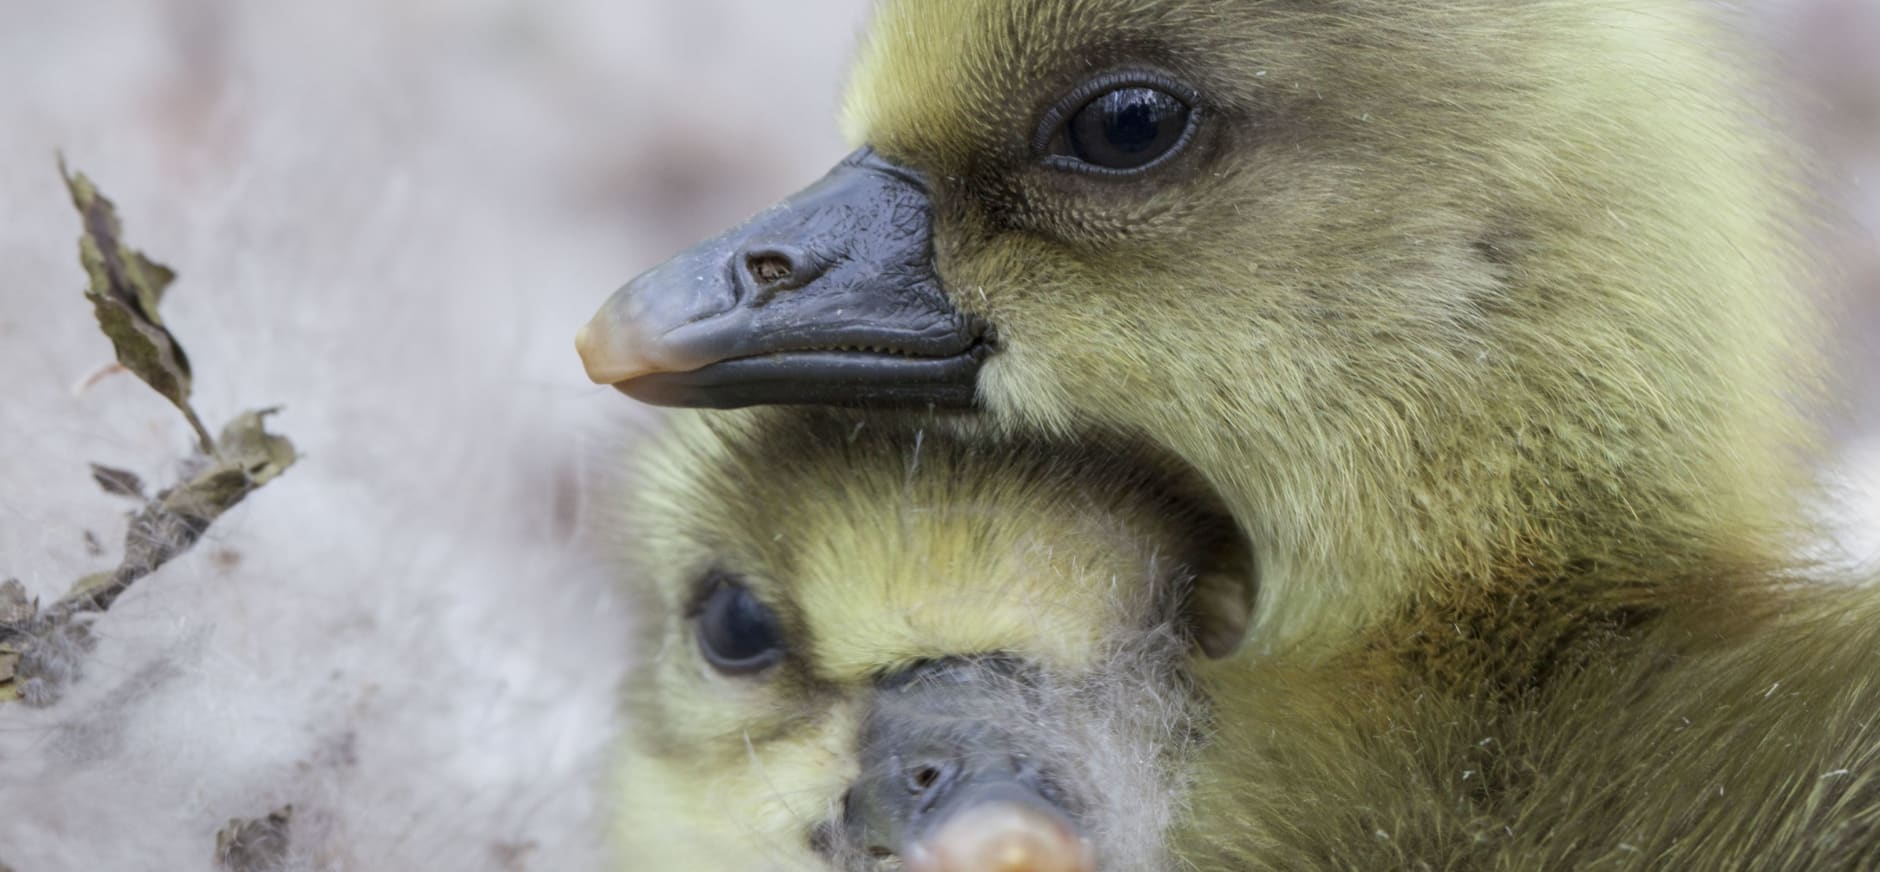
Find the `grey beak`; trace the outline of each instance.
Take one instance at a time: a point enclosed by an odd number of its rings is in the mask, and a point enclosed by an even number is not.
[[[946,661],[917,667],[883,682],[878,701],[864,729],[861,774],[845,800],[845,831],[851,849],[873,856],[898,856],[910,872],[1092,872],[1096,863],[1078,831],[1074,804],[1055,786],[1012,727],[1012,718],[1025,711],[1023,682],[1001,661]]]
[[[930,194],[922,177],[864,148],[843,161],[828,176],[748,222],[673,258],[618,289],[577,336],[576,344],[590,378],[651,404],[724,408],[772,404],[907,406],[970,406],[978,368],[989,352],[984,326],[954,308],[935,269]]]

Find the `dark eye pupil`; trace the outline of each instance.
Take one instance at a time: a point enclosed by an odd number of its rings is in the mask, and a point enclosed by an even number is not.
[[[729,674],[746,674],[762,670],[782,658],[781,634],[774,612],[742,585],[722,580],[706,600],[697,618],[698,634],[703,655],[716,669]]]
[[[1072,155],[1082,161],[1103,168],[1123,170],[1139,168],[1155,161],[1179,144],[1187,130],[1190,108],[1174,95],[1149,87],[1130,87],[1107,92],[1087,104],[1072,117],[1066,132]]]

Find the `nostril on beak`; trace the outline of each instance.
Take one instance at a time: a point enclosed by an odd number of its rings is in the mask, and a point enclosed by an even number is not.
[[[747,268],[758,282],[764,284],[777,284],[791,279],[796,271],[787,259],[774,253],[752,254],[747,257]]]
[[[821,272],[820,267],[802,250],[793,246],[767,245],[749,248],[739,252],[740,283],[760,301],[775,293],[801,287],[813,281]]]
[[[937,768],[930,766],[924,766],[916,769],[910,777],[910,785],[917,792],[922,792],[930,788],[940,780],[941,774]]]
[[[959,774],[960,767],[957,762],[950,761],[922,762],[903,769],[903,778],[909,794],[916,798],[918,804],[923,807],[929,806],[945,795]]]

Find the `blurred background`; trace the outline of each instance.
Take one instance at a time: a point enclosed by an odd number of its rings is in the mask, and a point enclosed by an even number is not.
[[[80,386],[112,358],[84,300],[74,241],[78,228],[55,170],[56,149],[118,201],[130,241],[181,272],[163,310],[197,370],[196,404],[213,427],[249,407],[286,405],[275,425],[301,447],[302,463],[220,522],[197,549],[128,595],[107,617],[85,681],[53,709],[0,708],[0,870],[209,869],[218,827],[295,804],[290,869],[584,870],[598,864],[599,781],[628,616],[608,574],[607,517],[583,483],[616,467],[651,414],[584,380],[571,348],[572,331],[624,279],[810,181],[844,153],[833,123],[845,63],[865,17],[867,0],[328,0],[322,4],[217,0],[0,0],[0,486],[0,572],[49,602],[81,575],[116,563],[127,507],[90,483],[85,463],[103,462],[167,483],[191,443],[173,410],[128,376]],[[1837,312],[1844,403],[1830,415],[1842,505],[1826,509],[1861,555],[1880,538],[1880,0],[1769,0],[1748,6],[1747,25],[1776,50],[1797,86],[1789,122],[1821,158],[1823,293]]]

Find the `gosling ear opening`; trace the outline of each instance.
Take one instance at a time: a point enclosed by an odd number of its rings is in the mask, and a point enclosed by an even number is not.
[[[1250,546],[1239,535],[1229,538],[1209,559],[1198,564],[1184,603],[1184,612],[1192,639],[1197,649],[1209,659],[1222,659],[1234,654],[1242,645],[1253,616],[1257,591],[1256,567]]]

